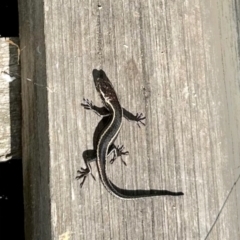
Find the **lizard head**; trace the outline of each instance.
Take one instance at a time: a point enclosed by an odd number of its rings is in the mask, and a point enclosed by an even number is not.
[[[93,71],[93,75],[95,86],[101,98],[105,104],[108,104],[110,102],[118,101],[116,92],[115,91],[113,87],[113,86],[103,70],[98,70],[94,69]]]

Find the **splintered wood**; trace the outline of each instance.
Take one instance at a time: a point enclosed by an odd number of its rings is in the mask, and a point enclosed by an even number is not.
[[[18,45],[18,38],[12,38],[12,40],[3,38],[0,38],[0,103],[0,161],[5,161],[12,158],[21,158],[21,112],[20,79],[19,54],[20,54]]]

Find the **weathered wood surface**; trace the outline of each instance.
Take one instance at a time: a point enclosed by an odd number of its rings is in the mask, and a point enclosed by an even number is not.
[[[0,162],[5,161],[12,158],[21,158],[21,91],[20,72],[20,68],[18,60],[18,44],[19,38],[13,38],[10,39],[6,38],[0,38]]]
[[[239,185],[240,101],[238,26],[238,7],[235,1],[226,0],[200,1],[114,1],[103,1],[100,6],[99,1],[19,1],[21,46],[22,82],[23,112],[23,147],[24,171],[25,223],[26,239],[191,239],[240,239],[240,189]],[[116,143],[125,145],[130,154],[126,159],[128,166],[126,167],[119,161],[108,167],[108,176],[120,187],[130,189],[165,189],[185,192],[184,197],[163,197],[133,201],[121,201],[111,196],[100,183],[94,163],[93,172],[97,178],[96,183],[90,176],[80,191],[79,184],[75,179],[77,170],[84,165],[82,158],[82,151],[92,148],[92,136],[100,117],[86,111],[81,107],[82,98],[87,97],[99,106],[101,102],[95,90],[91,73],[94,68],[101,68],[105,70],[119,94],[122,105],[133,112],[144,112],[146,116],[146,127],[139,129],[136,124],[125,121]]]

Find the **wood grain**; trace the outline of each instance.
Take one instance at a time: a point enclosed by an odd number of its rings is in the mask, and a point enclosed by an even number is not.
[[[240,227],[239,148],[240,100],[238,28],[238,8],[233,1],[156,1],[92,1],[29,1],[19,1],[21,45],[24,50],[21,55],[22,71],[24,183],[25,191],[26,239],[194,239],[240,239]],[[165,189],[185,192],[184,197],[164,197],[133,201],[122,201],[111,196],[104,188],[98,178],[96,166],[92,164],[93,172],[97,179],[96,183],[90,176],[80,191],[79,184],[75,179],[77,170],[84,165],[82,158],[82,151],[92,148],[93,133],[100,117],[81,108],[82,97],[90,98],[97,106],[102,104],[95,90],[91,73],[94,68],[102,68],[107,74],[118,92],[123,106],[133,112],[143,112],[146,116],[146,127],[139,129],[136,124],[125,121],[116,143],[125,145],[130,154],[126,159],[128,166],[126,167],[119,161],[107,168],[109,177],[117,186],[128,189]]]

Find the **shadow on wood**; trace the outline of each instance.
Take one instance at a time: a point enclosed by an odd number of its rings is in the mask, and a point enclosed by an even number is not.
[[[24,240],[24,224],[23,201],[23,193],[22,170],[22,163],[21,159],[15,159],[4,162],[0,162],[0,221],[1,235],[1,239],[5,240],[10,239],[15,239]]]

